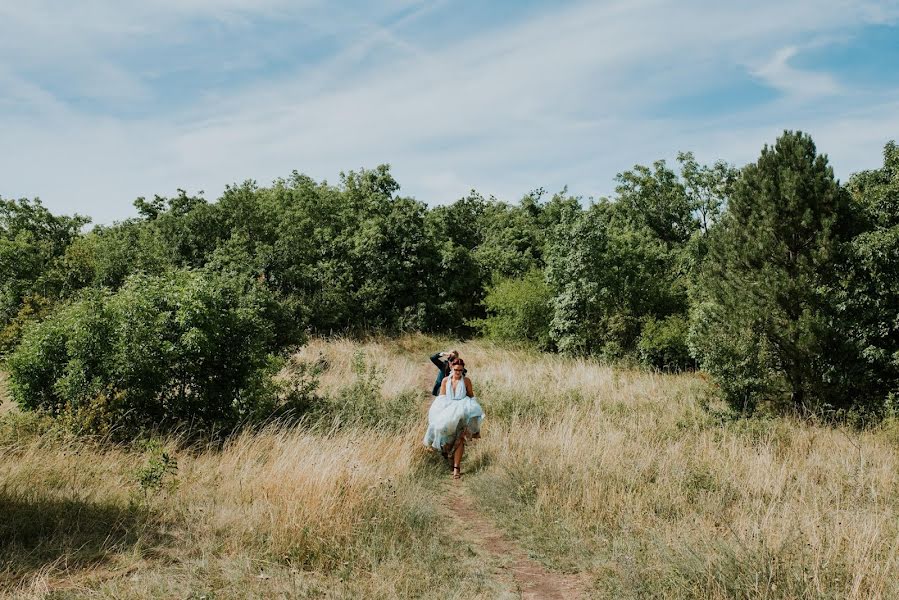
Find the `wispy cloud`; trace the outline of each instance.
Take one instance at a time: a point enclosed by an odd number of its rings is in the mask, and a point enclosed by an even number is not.
[[[797,69],[788,62],[797,54],[798,50],[795,46],[788,46],[778,50],[769,61],[752,71],[753,75],[759,78],[768,85],[777,89],[793,97],[804,98],[835,94],[841,91],[840,86],[830,74]]]
[[[94,0],[83,9],[29,2],[0,9],[0,55],[17,57],[0,68],[0,127],[9,143],[0,147],[0,195],[41,195],[54,209],[87,212],[105,221],[131,214],[130,201],[138,195],[172,192],[177,186],[204,190],[213,198],[226,183],[251,177],[265,182],[296,169],[331,180],[342,170],[391,162],[405,192],[431,202],[446,202],[475,188],[510,199],[541,185],[552,189],[567,183],[573,192],[591,196],[610,192],[615,172],[690,148],[706,159],[749,160],[784,127],[808,129],[837,162],[841,148],[853,148],[848,168],[869,156],[874,165],[884,142],[872,132],[896,130],[899,108],[880,96],[867,96],[842,86],[825,70],[796,68],[797,52],[816,38],[853,34],[870,23],[892,23],[899,14],[899,2],[792,1],[759,0],[748,13],[731,5],[698,0],[676,4],[652,0],[568,4],[480,25],[475,18],[438,43],[427,32],[447,14],[467,8],[454,3],[386,2],[335,9],[328,2],[159,0],[139,6]],[[653,118],[649,109],[688,92],[696,94],[715,85],[721,72],[755,64],[745,72],[781,92],[782,98],[714,118],[700,111],[674,119]],[[231,56],[224,43],[220,62],[199,51],[211,36],[264,38],[270,23],[290,24],[309,37],[293,61],[276,69],[262,49]],[[169,101],[183,90],[158,85],[164,76],[148,57],[172,47],[185,54],[166,66],[188,79],[226,71],[225,61],[246,61],[231,68],[255,70],[249,81],[222,76],[176,103]],[[289,33],[270,42],[286,45],[275,54],[288,57],[298,39]],[[49,50],[42,42],[59,33],[66,52]],[[145,107],[138,116],[120,116],[131,103]]]

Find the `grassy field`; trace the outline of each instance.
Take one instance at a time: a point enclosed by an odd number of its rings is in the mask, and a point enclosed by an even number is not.
[[[315,423],[240,434],[222,446],[186,447],[176,439],[144,440],[122,448],[74,438],[34,417],[9,411],[0,424],[0,591],[22,598],[411,598],[514,598],[520,595],[501,565],[463,535],[467,525],[446,504],[461,493],[507,537],[552,572],[580,574],[591,598],[899,598],[899,427],[891,424],[863,433],[788,419],[736,420],[706,404],[710,388],[700,377],[617,370],[596,363],[501,348],[481,342],[459,345],[487,415],[482,437],[463,458],[464,480],[453,485],[444,464],[420,446],[434,371],[426,356],[447,342],[413,336],[362,344],[345,341],[314,341],[302,349],[297,359],[324,364]]]

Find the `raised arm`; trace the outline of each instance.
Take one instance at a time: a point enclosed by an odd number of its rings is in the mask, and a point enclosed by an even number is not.
[[[446,362],[440,359],[446,353],[438,352],[430,356],[430,360],[436,367],[442,371],[444,371],[446,367]]]

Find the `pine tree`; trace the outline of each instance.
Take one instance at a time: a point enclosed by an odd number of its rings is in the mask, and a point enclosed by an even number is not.
[[[731,403],[747,408],[764,399],[789,402],[798,409],[809,409],[823,401],[824,376],[830,318],[829,294],[848,231],[848,195],[835,179],[826,155],[819,155],[811,138],[804,133],[786,131],[772,147],[765,146],[758,161],[744,168],[734,190],[727,212],[711,233],[709,258],[704,269],[702,299],[694,313],[694,345],[702,365],[719,381]]]

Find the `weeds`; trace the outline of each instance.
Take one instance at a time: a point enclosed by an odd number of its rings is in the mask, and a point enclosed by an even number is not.
[[[165,450],[161,443],[156,440],[151,440],[145,445],[148,456],[146,462],[134,473],[134,480],[138,487],[143,506],[147,506],[151,497],[163,490],[171,492],[177,489],[179,482],[177,478],[178,466],[178,461],[171,453]]]

